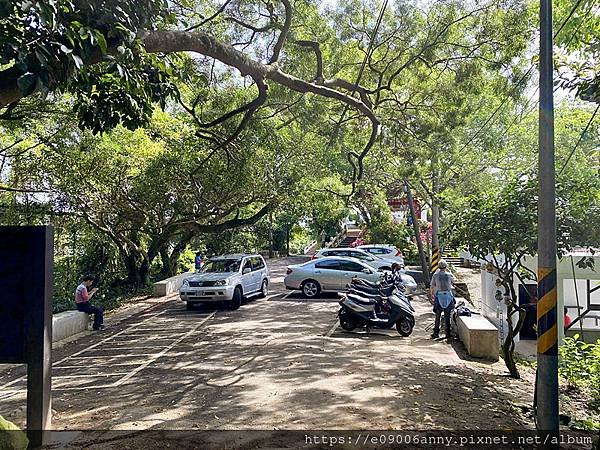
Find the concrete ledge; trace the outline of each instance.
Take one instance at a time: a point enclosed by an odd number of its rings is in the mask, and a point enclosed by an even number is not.
[[[190,277],[195,274],[191,272],[187,272],[182,274],[171,277],[153,284],[153,297],[163,297],[179,291],[184,279]]]
[[[66,311],[64,312],[53,315],[52,326],[52,342],[56,342],[87,330],[89,321],[88,314],[77,311]]]
[[[572,337],[576,334],[579,334],[579,339],[587,343],[595,344],[600,338],[600,328],[591,328],[583,327],[583,337],[578,323],[577,323],[564,332],[568,337]]]
[[[470,356],[498,361],[499,357],[499,340],[498,331],[496,327],[484,317],[480,315],[475,315],[471,316],[457,316],[457,326],[460,339],[466,347],[467,351]]]

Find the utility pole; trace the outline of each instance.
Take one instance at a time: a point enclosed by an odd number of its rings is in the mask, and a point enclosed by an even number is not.
[[[421,238],[419,226],[414,207],[414,203],[412,193],[408,182],[405,182],[405,189],[407,197],[407,200],[413,224],[415,235],[416,242],[418,249],[421,265],[422,271],[428,288],[430,285],[430,276],[429,272],[426,258]]]
[[[539,160],[538,176],[539,182],[538,219],[538,274],[537,333],[537,406],[536,410],[538,430],[556,437],[559,429],[558,381],[557,302],[556,273],[556,234],[555,187],[554,122],[553,87],[553,66],[552,5],[551,0],[540,0],[540,64],[539,93]]]
[[[440,211],[438,201],[439,181],[437,153],[432,156],[432,197],[431,201],[432,209],[432,226],[431,259],[431,277],[439,269],[439,262],[441,258],[439,240]]]

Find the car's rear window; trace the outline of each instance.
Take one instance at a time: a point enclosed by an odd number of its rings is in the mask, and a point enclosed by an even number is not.
[[[315,268],[320,269],[318,268],[324,269],[341,270],[341,261],[337,260],[333,259],[335,260],[320,260],[322,261],[317,260],[315,264]]]
[[[238,272],[240,267],[241,259],[219,259],[217,260],[210,260],[202,267],[202,272],[213,273]]]

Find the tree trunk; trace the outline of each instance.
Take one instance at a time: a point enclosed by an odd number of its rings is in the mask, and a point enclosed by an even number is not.
[[[520,379],[520,374],[514,357],[515,343],[514,339],[521,330],[524,320],[524,310],[518,306],[518,297],[514,287],[514,279],[512,275],[509,275],[501,281],[507,292],[506,294],[511,302],[507,304],[507,317],[508,331],[507,336],[502,345],[502,349],[506,367],[509,371],[511,378]],[[518,314],[517,324],[513,324],[513,318],[514,314]],[[510,265],[509,273],[512,273],[512,265]]]
[[[150,263],[146,257],[136,252],[130,252],[122,258],[127,271],[127,284],[131,285],[135,287],[140,287],[149,284],[149,275]]]
[[[274,241],[273,234],[273,220],[272,213],[269,213],[269,259],[272,259],[274,256],[274,244],[273,239]]]
[[[405,183],[407,198],[409,209],[413,223],[413,227],[414,229],[416,242],[418,249],[421,265],[426,284],[428,288],[430,285],[430,275],[423,246],[418,220],[414,207],[413,198],[412,193],[410,187],[406,181]]]
[[[514,358],[514,354],[515,344],[514,339],[516,335],[513,325],[512,320],[512,313],[514,310],[511,305],[507,305],[507,315],[508,331],[507,336],[503,343],[502,347],[503,355],[507,369],[508,369],[511,377],[516,379],[520,379],[520,374]]]
[[[161,272],[160,274],[161,278],[168,278],[175,275],[176,269],[176,264],[174,265],[170,255],[166,247],[162,247],[160,250],[161,261],[162,265]]]
[[[286,230],[286,256],[289,257],[290,255],[290,226],[288,226]]]
[[[168,277],[176,275],[178,270],[178,264],[179,258],[183,252],[184,252],[193,236],[194,236],[194,232],[188,230],[181,238],[174,247],[170,255],[167,256],[169,271],[164,274]],[[163,267],[164,270],[164,264]]]
[[[437,154],[434,154],[432,161],[432,196],[431,200],[432,212],[432,227],[431,250],[431,274],[433,275],[438,268],[441,257],[441,250],[439,242],[440,214],[440,209],[438,200],[439,186],[439,180],[438,161]]]

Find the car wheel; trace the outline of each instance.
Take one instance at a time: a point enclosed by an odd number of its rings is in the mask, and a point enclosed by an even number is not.
[[[321,290],[321,287],[317,281],[313,280],[307,280],[302,283],[302,289],[303,295],[307,298],[314,298],[318,296]]]
[[[234,310],[238,309],[241,306],[242,302],[242,298],[243,296],[242,291],[240,287],[236,287],[234,291],[233,297],[231,301],[229,301],[229,309]]]
[[[264,298],[267,297],[268,293],[268,282],[267,280],[263,280],[260,293],[258,297],[260,298]]]
[[[396,328],[399,334],[404,337],[408,337],[412,332],[414,326],[414,322],[406,318],[405,318],[398,320],[396,323]]]
[[[195,308],[195,304],[192,302],[186,302],[186,310],[191,311],[189,310],[194,310]]]

